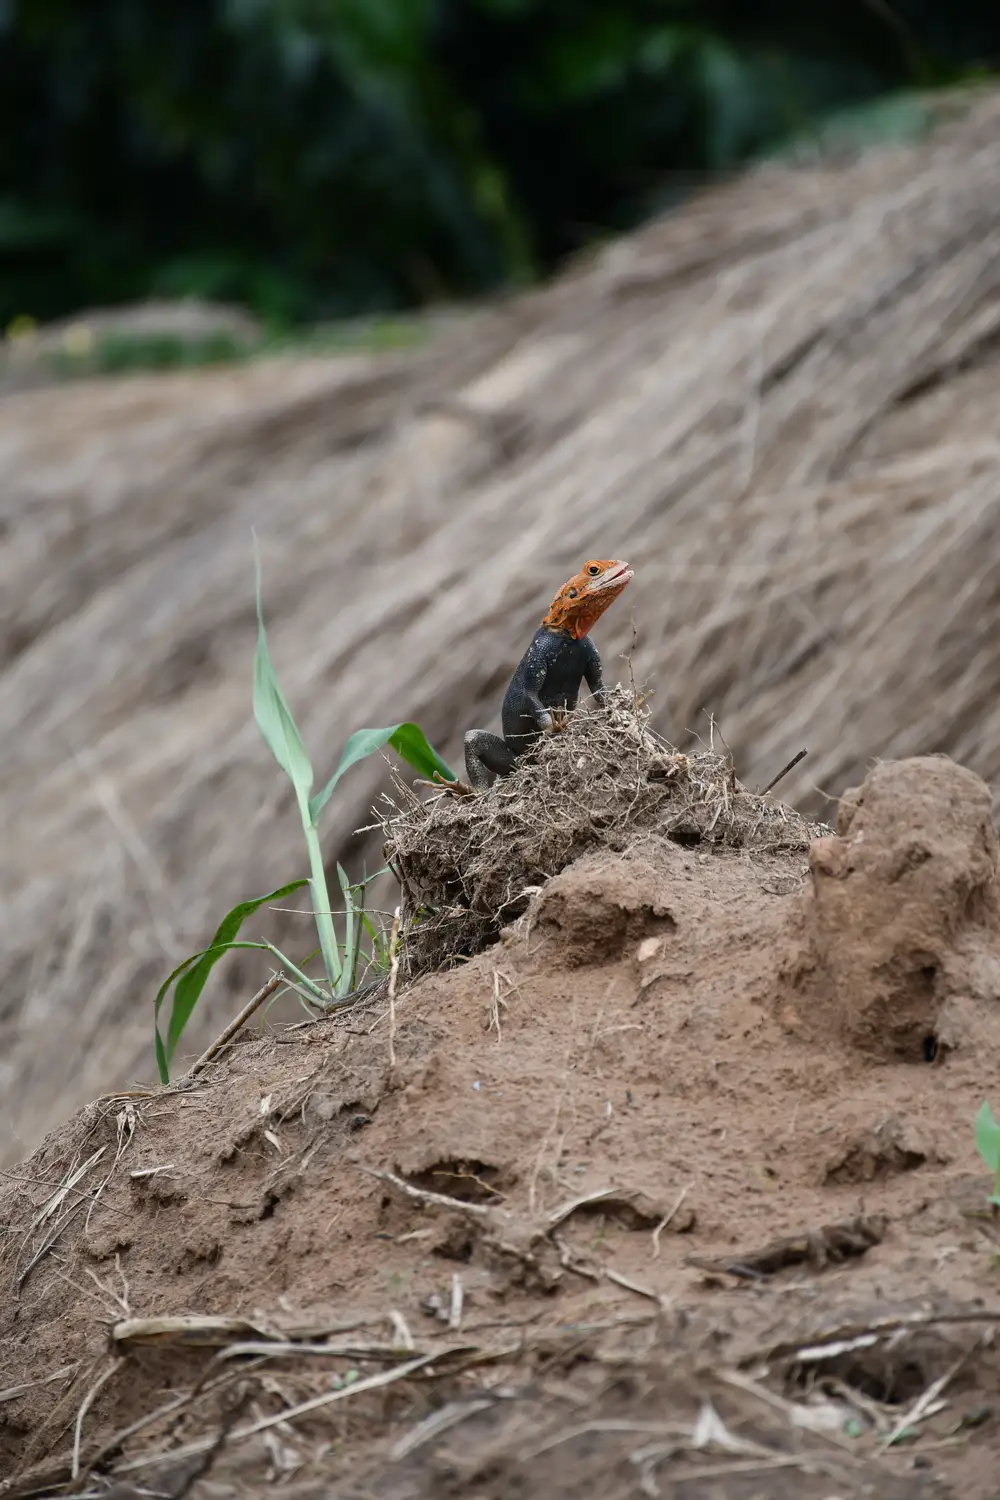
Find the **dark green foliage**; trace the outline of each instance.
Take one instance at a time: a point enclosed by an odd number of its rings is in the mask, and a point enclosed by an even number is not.
[[[395,308],[529,278],[597,234],[629,223],[685,190],[700,174],[722,171],[837,105],[904,84],[937,82],[1000,52],[1000,10],[977,0],[558,0],[0,0],[0,327],[19,313],[48,318],[83,305],[189,292],[246,302],[275,324]]]

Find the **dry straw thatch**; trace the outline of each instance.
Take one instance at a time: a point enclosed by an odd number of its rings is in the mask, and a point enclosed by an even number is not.
[[[655,726],[680,747],[715,713],[746,785],[762,782],[803,743],[811,755],[781,791],[814,812],[861,775],[868,758],[945,749],[990,780],[1000,768],[1000,652],[996,651],[1000,525],[1000,98],[990,93],[955,109],[923,142],[806,168],[766,167],[597,254],[551,288],[475,316],[407,355],[269,361],[239,369],[100,382],[10,395],[0,405],[1,506],[0,595],[3,856],[0,868],[0,1149],[17,1156],[54,1121],[101,1088],[150,1070],[150,996],[169,965],[205,941],[228,904],[301,871],[302,856],[292,803],[249,718],[253,623],[250,527],[260,533],[273,655],[323,775],[352,728],[414,717],[456,762],[464,728],[494,724],[504,683],[555,587],[588,555],[628,557],[637,577],[596,633],[612,675],[636,621],[636,673],[655,688]],[[328,847],[349,857],[386,770],[375,761],[352,772],[329,816]],[[191,1043],[206,1041],[235,1002],[219,982]],[[281,936],[304,951],[306,918],[289,917]],[[243,994],[259,975],[247,962],[228,971]]]
[[[740,783],[728,754],[711,748],[690,755],[677,752],[650,728],[647,711],[634,691],[622,684],[612,689],[606,706],[575,711],[561,734],[540,740],[522,759],[513,776],[497,781],[489,794],[481,797],[419,796],[397,776],[395,792],[380,801],[385,856],[400,885],[403,949],[410,977],[480,951],[527,909],[531,894],[546,880],[588,851],[604,848],[620,851],[644,836],[666,838],[687,846],[765,852],[807,849],[812,838],[831,831],[808,821],[776,799],[754,794]]]

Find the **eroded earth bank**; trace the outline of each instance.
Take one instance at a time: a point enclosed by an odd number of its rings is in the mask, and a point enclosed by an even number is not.
[[[990,792],[978,777],[943,756],[878,764],[841,802],[834,829],[811,828],[729,780],[722,814],[679,821],[661,800],[624,839],[604,837],[530,892],[497,940],[463,963],[403,982],[393,1002],[273,1035],[248,1034],[192,1085],[106,1097],[84,1110],[6,1178],[0,1215],[4,1228],[0,1494],[344,1497],[638,1495],[683,1497],[995,1496],[1000,1459],[998,1235],[972,1125],[983,1098],[1000,1104],[1000,901]],[[739,802],[744,830],[785,819],[787,837],[718,837]],[[421,815],[427,823],[471,816],[443,800]]]

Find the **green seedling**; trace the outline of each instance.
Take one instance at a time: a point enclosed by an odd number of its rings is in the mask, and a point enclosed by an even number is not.
[[[356,984],[364,935],[371,941],[369,966],[386,967],[388,942],[365,909],[366,880],[354,885],[340,865],[335,866],[342,899],[342,931],[339,937],[329,896],[319,834],[319,818],[346,770],[387,745],[423,777],[454,782],[456,775],[427,740],[419,726],[412,722],[358,730],[348,738],[334,773],[320,791],[313,793],[314,770],[289,706],[283,694],[269,654],[263,616],[259,558],[255,557],[258,634],[253,683],[253,710],[258,727],[273,756],[292,784],[305,837],[310,877],[293,881],[266,895],[238,904],[225,916],[208,947],[181,963],[158,990],[154,1006],[155,1049],[160,1079],[166,1084],[173,1055],[214,965],[226,952],[239,948],[263,949],[277,958],[290,986],[308,1004],[323,1009],[350,995]],[[311,978],[271,943],[236,940],[243,922],[264,904],[281,898],[308,885],[324,971],[322,979]],[[159,1014],[172,986],[175,992],[165,1038],[159,1033]]]
[[[235,948],[266,948],[275,953],[273,946],[265,943],[236,942],[236,936],[244,920],[266,903],[281,899],[308,884],[307,880],[299,879],[257,898],[239,904],[230,911],[220,924],[208,948],[185,959],[168,977],[158,991],[154,1003],[154,1024],[156,1059],[161,1082],[169,1082],[169,1066],[177,1045],[213,967],[225,953]],[[158,1023],[160,1010],[172,986],[176,986],[166,1037],[161,1037]]]
[[[981,1105],[975,1120],[975,1137],[977,1150],[987,1166],[994,1174],[993,1191],[987,1201],[994,1207],[1000,1207],[1000,1126],[994,1116],[988,1103],[984,1101]]]

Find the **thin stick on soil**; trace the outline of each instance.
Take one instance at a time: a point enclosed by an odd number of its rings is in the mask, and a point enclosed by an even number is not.
[[[453,1273],[452,1278],[451,1295],[448,1324],[449,1328],[454,1331],[458,1331],[461,1325],[464,1302],[464,1287],[459,1273]]]
[[[758,795],[762,797],[766,795],[775,788],[786,775],[808,755],[808,748],[803,748],[788,762]]]
[[[202,1071],[220,1052],[226,1046],[266,1000],[286,981],[284,974],[278,970],[253,997],[217,1038],[196,1061],[188,1071],[184,1078],[192,1078]]]
[[[405,1379],[422,1367],[445,1357],[449,1351],[444,1349],[424,1354],[405,1363],[298,1404],[230,1433],[230,1441],[234,1443],[294,1420],[336,1402],[352,1398],[371,1390],[381,1388]],[[214,1435],[210,1438],[196,1440],[182,1447],[148,1454],[127,1461],[115,1470],[116,1477],[153,1466],[168,1458],[175,1462],[199,1455],[212,1448],[216,1440]]]
[[[80,1454],[83,1422],[87,1412],[104,1386],[121,1367],[124,1361],[117,1359],[112,1361],[91,1387],[80,1405],[75,1422],[71,1467],[71,1478],[75,1480],[80,1476]]]
[[[659,1293],[636,1282],[611,1268],[603,1267],[605,1277],[617,1285],[638,1295],[662,1305],[664,1300]]]
[[[492,983],[493,997],[491,1009],[489,1030],[496,1029],[498,1044],[502,1042],[500,1011],[501,1006],[506,1010],[506,1003],[500,994],[500,984],[502,979],[509,984],[511,982],[495,968],[492,974]]]
[[[652,1232],[652,1252],[654,1259],[659,1257],[659,1238],[662,1232],[670,1223],[680,1208],[694,1183],[689,1181],[681,1190],[673,1205],[666,1215],[659,1222]]]
[[[464,1201],[445,1195],[415,1187],[404,1179],[391,1172],[369,1168],[358,1164],[358,1169],[365,1174],[385,1183],[404,1196],[426,1205],[431,1205],[453,1210],[474,1218],[489,1218],[494,1211],[488,1206]]]
[[[398,952],[400,929],[401,906],[397,905],[394,912],[390,943],[390,976],[388,992],[389,1012],[388,1054],[390,1071],[395,1068],[395,1029],[396,1025],[395,1006],[395,993],[398,976],[399,960]]]
[[[902,1434],[930,1415],[937,1409],[936,1404],[938,1398],[969,1358],[973,1350],[971,1349],[962,1353],[957,1360],[916,1399],[913,1404],[887,1435],[883,1439],[880,1446],[883,1453],[896,1442]],[[982,1342],[981,1338],[976,1341],[974,1348],[978,1349]]]

